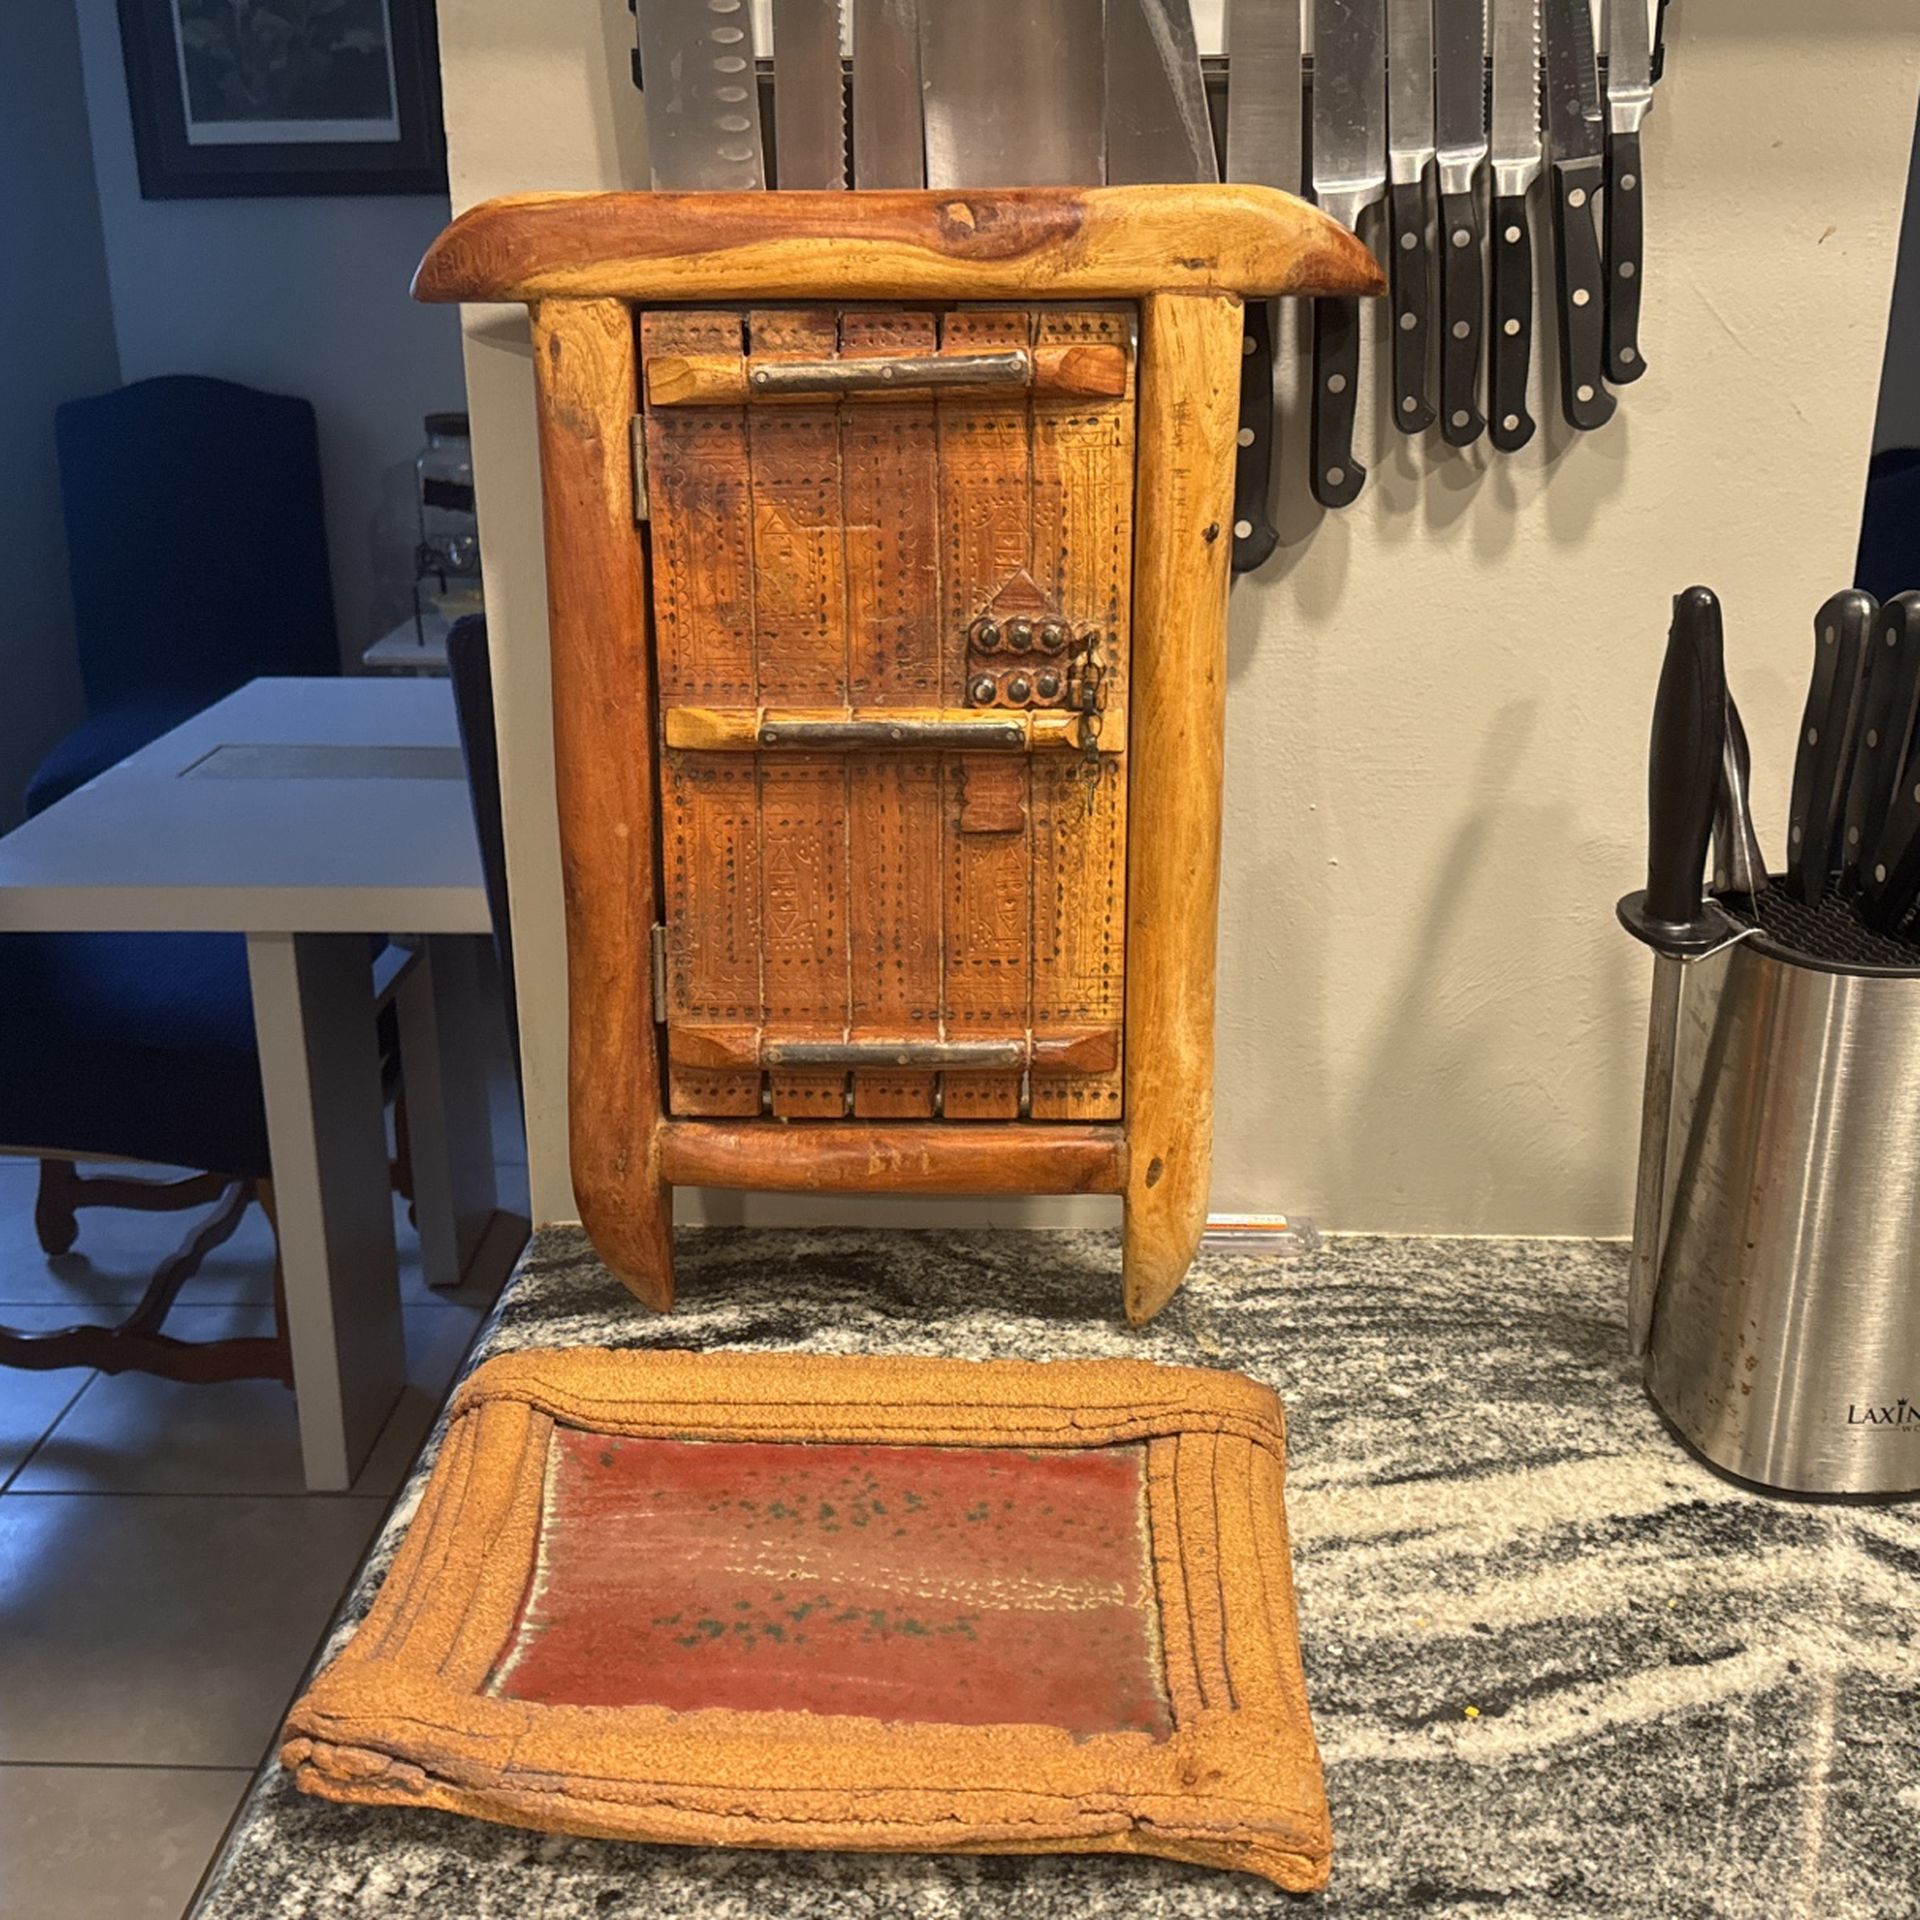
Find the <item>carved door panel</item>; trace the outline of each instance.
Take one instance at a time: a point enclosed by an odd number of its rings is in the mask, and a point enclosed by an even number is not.
[[[1124,311],[1039,309],[651,311],[641,318],[655,640],[659,676],[669,1104],[676,1114],[833,1118],[1119,1118],[1134,394],[1129,317]]]

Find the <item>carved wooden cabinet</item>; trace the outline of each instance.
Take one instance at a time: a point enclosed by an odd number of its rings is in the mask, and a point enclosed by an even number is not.
[[[1284,195],[1243,187],[979,193],[533,196],[474,208],[435,243],[415,287],[422,299],[525,299],[533,309],[551,607],[557,762],[568,915],[573,1171],[582,1217],[604,1257],[643,1301],[671,1304],[671,1185],[894,1192],[1105,1192],[1125,1195],[1124,1300],[1130,1318],[1149,1318],[1180,1284],[1203,1226],[1208,1182],[1226,590],[1243,297],[1378,291],[1375,263],[1345,229]]]

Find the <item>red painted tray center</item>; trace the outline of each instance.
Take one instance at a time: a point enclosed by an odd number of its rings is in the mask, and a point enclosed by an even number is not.
[[[1078,1451],[634,1439],[561,1428],[553,1435],[539,1552],[513,1635],[487,1687],[495,1694],[552,1704],[799,1711],[948,1724],[1040,1723],[1088,1734],[1132,1730],[1165,1737],[1172,1731],[1156,1640],[1142,1446],[1128,1444]]]

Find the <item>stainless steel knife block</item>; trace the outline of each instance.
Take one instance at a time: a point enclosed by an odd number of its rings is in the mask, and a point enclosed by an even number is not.
[[[1715,1465],[1772,1488],[1815,1494],[1920,1492],[1920,969],[1832,959],[1817,926],[1803,947],[1759,928],[1684,966],[1644,1377],[1652,1398],[1683,1436]]]

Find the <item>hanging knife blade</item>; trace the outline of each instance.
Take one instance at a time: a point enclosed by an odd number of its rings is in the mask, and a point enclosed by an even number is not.
[[[1803,717],[1791,788],[1787,866],[1793,889],[1807,906],[1819,906],[1836,860],[1838,830],[1852,761],[1853,732],[1857,723],[1866,657],[1877,610],[1871,596],[1851,588],[1829,598],[1816,617],[1814,663]]]
[[[1750,805],[1751,756],[1747,734],[1730,690],[1725,697],[1725,733],[1713,823],[1713,882],[1716,895],[1754,898],[1768,889],[1769,881],[1763,853],[1752,820]]]
[[[856,188],[922,188],[926,183],[920,51],[920,24],[917,0],[853,0],[853,159]]]
[[[1485,0],[1435,0],[1437,151],[1441,196],[1441,427],[1444,440],[1457,447],[1473,444],[1486,428],[1477,398],[1485,277],[1477,192],[1478,172],[1488,153]]]
[[[1489,371],[1489,434],[1495,446],[1505,453],[1520,450],[1534,436],[1535,423],[1528,409],[1533,313],[1533,259],[1528,196],[1543,163],[1539,108],[1540,0],[1492,0],[1492,63],[1493,287]]]
[[[652,184],[656,190],[734,190],[763,188],[764,176],[751,9],[743,4],[719,14],[703,0],[639,0],[637,23]]]
[[[1841,888],[1851,895],[1871,876],[1896,783],[1907,762],[1920,697],[1920,597],[1910,593],[1896,598],[1879,609],[1868,651],[1858,736],[1846,792],[1841,850]]]
[[[1618,384],[1638,379],[1645,370],[1638,337],[1643,271],[1643,199],[1640,128],[1652,102],[1652,32],[1648,0],[1606,0],[1609,134],[1606,147],[1605,206],[1607,378]]]
[[[1380,201],[1386,187],[1384,0],[1313,0],[1315,76],[1313,90],[1312,173],[1314,199],[1325,212],[1357,232],[1364,210]],[[1332,298],[1315,302],[1313,350],[1313,397],[1310,432],[1313,494],[1324,508],[1350,505],[1364,485],[1367,470],[1354,458],[1353,439],[1360,365],[1360,307],[1357,298]]]
[[[1436,128],[1433,0],[1388,0],[1388,155],[1390,180],[1394,422],[1405,433],[1419,432],[1432,424],[1436,413],[1428,389],[1431,327],[1431,267],[1429,243],[1429,172],[1435,159]]]
[[[845,118],[841,60],[841,11],[839,0],[773,0],[771,11],[775,94],[774,113],[776,179],[783,190],[843,189],[847,186]]]
[[[928,187],[1099,184],[1104,178],[1103,0],[970,0],[967,5],[942,0],[921,10],[921,52]]]
[[[1624,927],[1654,952],[1628,1303],[1629,1350],[1644,1353],[1652,1316],[1662,1245],[1665,1174],[1682,985],[1687,959],[1713,949],[1734,930],[1723,913],[1702,898],[1702,877],[1726,732],[1722,620],[1718,600],[1708,589],[1694,586],[1677,596],[1654,711],[1649,752],[1647,885],[1644,891],[1625,897],[1616,909]]]
[[[1225,173],[1228,180],[1262,184],[1296,194],[1302,190],[1304,133],[1301,14],[1298,0],[1229,0],[1227,23],[1229,78]],[[1235,479],[1232,571],[1243,572],[1259,566],[1270,556],[1279,540],[1269,508],[1276,417],[1274,358],[1276,303],[1254,299],[1246,304]]]
[[[1107,183],[1217,182],[1218,164],[1189,0],[1105,0],[1105,96]]]
[[[1594,196],[1603,183],[1603,134],[1588,0],[1544,0],[1547,120],[1552,161],[1554,223],[1557,245],[1557,300],[1561,353],[1562,410],[1569,424],[1581,430],[1596,429],[1612,417],[1617,402],[1604,386],[1604,272],[1594,215]]]

